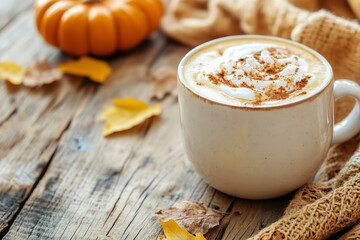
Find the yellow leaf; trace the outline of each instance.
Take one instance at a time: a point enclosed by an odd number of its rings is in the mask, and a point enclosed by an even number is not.
[[[96,82],[103,83],[111,73],[112,72],[110,67],[108,63],[105,61],[100,60],[84,56],[77,60],[70,61],[67,63],[58,65],[58,69],[65,73],[66,73],[79,76],[83,76],[87,77]]]
[[[23,69],[18,65],[16,63],[10,62],[3,62],[1,63],[0,64],[0,78],[8,81],[15,85],[20,85],[22,82],[24,78],[25,73]]]
[[[159,237],[158,240],[206,240],[204,236],[200,233],[197,233],[195,236],[189,233],[183,228],[182,228],[172,219],[168,220],[170,221],[164,222],[160,220],[162,227],[166,237],[162,236]]]
[[[153,107],[149,107],[146,103],[136,100],[132,98],[126,98],[124,99],[113,99],[114,106],[112,107],[105,108],[101,116],[101,118],[106,120],[102,132],[103,136],[107,136],[113,133],[129,129],[141,123],[152,116],[159,115],[162,108],[160,104]]]

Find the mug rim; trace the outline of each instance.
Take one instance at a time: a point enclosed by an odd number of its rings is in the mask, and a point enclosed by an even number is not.
[[[313,100],[320,94],[329,86],[332,81],[333,77],[333,72],[331,66],[327,60],[321,54],[314,50],[300,43],[290,40],[283,38],[271,36],[257,35],[231,35],[233,36],[228,36],[214,39],[201,44],[195,47],[188,52],[181,60],[178,67],[178,82],[193,95],[206,102],[210,104],[224,106],[232,108],[250,110],[268,110],[287,107],[293,106],[302,103]],[[328,74],[324,84],[318,89],[305,97],[293,102],[282,103],[278,104],[270,105],[242,105],[244,106],[228,104],[216,101],[200,94],[192,90],[186,82],[183,74],[184,66],[188,59],[194,54],[200,50],[210,45],[220,42],[233,39],[246,39],[248,38],[254,38],[257,40],[274,40],[280,42],[284,42],[298,47],[309,52],[319,59],[324,65],[326,69]]]

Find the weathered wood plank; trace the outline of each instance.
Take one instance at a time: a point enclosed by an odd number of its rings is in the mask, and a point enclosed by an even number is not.
[[[138,142],[142,139],[141,135],[146,133],[146,125],[134,130],[120,138],[105,139],[101,137],[101,124],[97,119],[104,106],[110,103],[111,97],[117,97],[132,96],[144,99],[150,94],[147,88],[148,82],[144,77],[147,71],[147,67],[164,45],[164,40],[160,38],[160,42],[155,39],[131,54],[123,54],[124,58],[120,57],[121,61],[113,60],[114,74],[105,85],[100,88],[97,93],[88,104],[84,113],[75,119],[69,129],[72,134],[67,134],[60,144],[59,149],[42,181],[36,189],[14,223],[5,239],[22,238],[30,237],[29,239],[42,237],[47,238],[70,238],[74,233],[74,238],[87,238],[94,236],[95,230],[102,226],[94,220],[101,216],[106,217],[106,211],[110,211],[113,205],[119,197],[118,193],[126,184],[127,179],[131,179],[141,167],[138,161],[134,163],[133,158],[142,153],[137,150]],[[118,184],[119,177],[124,172],[124,178]],[[46,228],[50,221],[53,225],[51,228]],[[152,161],[141,158],[141,162]],[[134,169],[127,169],[129,163]],[[123,62],[124,67],[116,68]],[[83,145],[92,147],[82,149]],[[118,191],[113,191],[115,186]],[[44,212],[44,208],[49,210]]]
[[[107,138],[101,138],[102,121],[97,120],[104,106],[109,105],[112,98],[130,96],[149,102],[151,95],[151,86],[148,80],[148,71],[166,65],[176,69],[179,60],[190,49],[171,42],[167,43],[162,34],[155,34],[152,38],[133,51],[116,54],[107,59],[112,65],[114,72],[111,77],[102,87],[88,81],[69,77],[60,83],[34,90],[22,88],[9,90],[4,84],[0,84],[0,174],[0,237],[4,235],[4,239],[100,239],[106,235],[116,239],[155,239],[162,232],[158,221],[151,217],[156,210],[170,206],[175,202],[184,200],[205,202],[209,206],[232,213],[224,218],[220,225],[207,234],[207,239],[245,239],[280,217],[289,197],[268,201],[248,201],[234,198],[216,191],[203,182],[188,162],[182,148],[178,120],[178,105],[175,98],[169,97],[163,101],[164,110],[160,118],[155,118],[136,128]],[[0,17],[0,60],[13,60],[25,66],[33,65],[34,60],[47,59],[56,64],[70,57],[45,44],[34,28],[31,1],[7,0],[1,3],[0,11],[12,9]],[[16,4],[20,6],[10,8]]]
[[[66,78],[60,83],[55,83],[48,86],[36,89],[18,88],[11,92],[4,83],[0,84],[0,160],[0,236],[6,232],[8,226],[13,220],[39,179],[46,169],[56,149],[59,140],[70,124],[73,117],[92,95],[96,88],[96,84],[86,84],[81,80]],[[33,64],[35,60],[39,60],[44,58],[55,59],[68,58],[59,51],[45,45],[34,29],[32,19],[32,10],[28,10],[20,15],[0,32],[0,61],[11,60],[27,66]],[[27,33],[19,35],[19,30]]]
[[[134,129],[105,138],[100,137],[102,124],[98,118],[104,106],[109,105],[112,98],[131,96],[148,102],[151,96],[151,88],[147,75],[149,68],[154,69],[162,65],[167,65],[175,69],[180,59],[189,49],[171,42],[165,46],[164,38],[160,35],[156,35],[131,53],[113,55],[110,61],[115,71],[107,83],[100,87],[73,120],[61,139],[50,166],[19,214],[4,239],[100,239],[106,235],[114,239],[155,239],[162,232],[158,220],[152,218],[154,211],[171,205],[175,202],[184,200],[205,202],[209,206],[217,208],[223,211],[240,212],[226,217],[221,224],[207,235],[208,239],[244,239],[278,218],[287,202],[287,198],[270,201],[247,201],[233,198],[216,191],[203,182],[195,172],[187,160],[182,147],[178,119],[178,103],[173,97],[166,98],[163,103],[164,109],[160,118],[153,119]]]
[[[282,214],[283,210],[286,206],[289,200],[290,196],[286,196],[278,199],[263,201],[252,201],[240,199],[236,199],[233,207],[231,211],[235,214],[231,216],[230,215],[230,219],[226,227],[219,229],[222,231],[219,235],[217,230],[209,233],[208,239],[221,239],[225,240],[242,239],[247,239],[258,232],[260,230],[269,225],[278,219]]]
[[[2,0],[0,4],[0,31],[19,16],[20,14],[29,9],[33,7],[34,0]]]

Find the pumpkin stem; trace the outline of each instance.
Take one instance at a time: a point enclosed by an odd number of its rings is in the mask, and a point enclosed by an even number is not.
[[[95,3],[102,2],[102,0],[81,0],[85,3]]]

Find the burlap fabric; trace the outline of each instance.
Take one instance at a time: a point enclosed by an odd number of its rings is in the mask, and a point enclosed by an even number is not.
[[[331,63],[336,78],[346,78],[354,80],[360,83],[360,26],[355,18],[360,18],[360,0],[304,0],[171,0],[166,2],[166,13],[163,19],[162,28],[165,34],[185,44],[193,46],[218,37],[241,34],[256,34],[277,36],[293,40],[309,46],[323,55]],[[360,239],[360,164],[360,137],[358,136],[347,142],[332,147],[318,175],[317,180],[306,185],[297,191],[281,219],[280,219],[250,239],[325,239],[340,231],[346,229],[339,239]],[[341,119],[351,106],[347,100],[336,106],[336,119]]]
[[[297,7],[285,0],[171,0],[167,0],[167,10],[162,22],[162,30],[169,36],[185,44],[194,46],[209,40],[223,36],[241,34],[251,34],[272,35],[294,40],[310,47],[322,54],[331,64],[334,70],[336,78],[348,78],[360,82],[360,25],[353,20],[344,19],[324,10],[313,12]],[[301,6],[308,6],[308,9],[319,9],[319,2],[334,2],[328,5],[334,10],[338,9],[338,14],[349,17],[355,16],[343,6],[344,0],[321,1],[311,0],[291,0]]]
[[[355,224],[360,218],[360,135],[347,142],[339,145],[333,146],[329,153],[319,174],[316,181],[309,183],[298,190],[285,211],[284,216],[276,222],[264,229],[252,238],[252,240],[265,239],[326,239],[339,231],[352,226],[354,226],[338,239],[360,239],[360,224]]]

